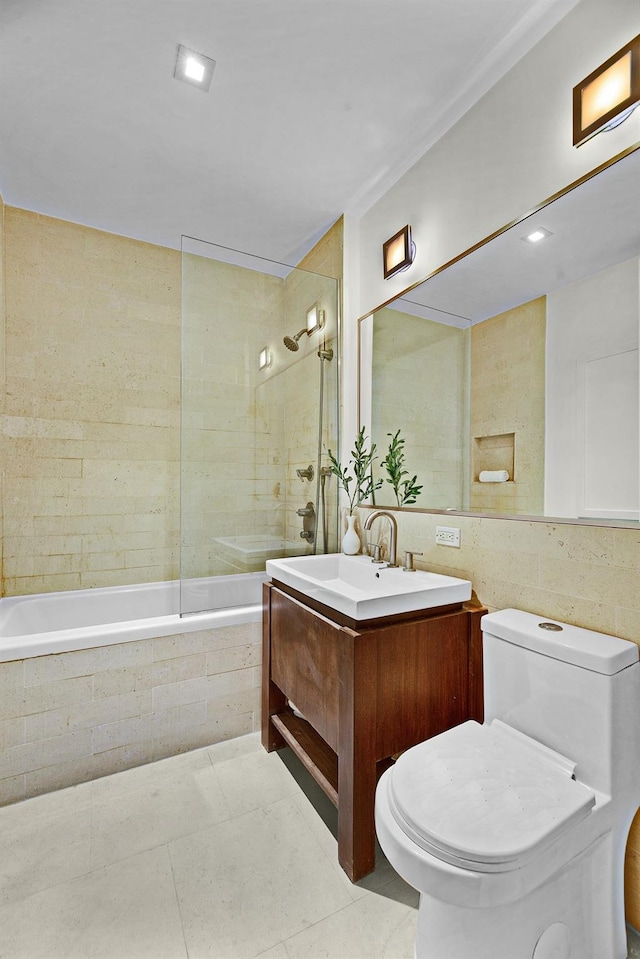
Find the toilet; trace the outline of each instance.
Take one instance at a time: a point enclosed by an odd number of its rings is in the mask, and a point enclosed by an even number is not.
[[[381,777],[376,792],[375,816],[378,840],[392,867],[420,893],[415,959],[622,959],[626,956],[623,883],[624,854],[629,827],[640,803],[640,667],[638,646],[624,640],[508,608],[482,617],[485,723],[466,722],[407,750]]]

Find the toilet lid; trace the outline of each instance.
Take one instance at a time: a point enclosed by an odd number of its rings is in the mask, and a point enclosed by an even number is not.
[[[389,796],[394,817],[404,832],[437,857],[481,871],[503,871],[521,866],[587,815],[595,802],[594,792],[572,778],[575,763],[495,719],[487,726],[469,721],[412,748],[398,758],[390,777]]]

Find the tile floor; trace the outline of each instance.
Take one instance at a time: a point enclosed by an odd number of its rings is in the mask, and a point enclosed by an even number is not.
[[[418,895],[398,878],[383,858],[372,875],[353,886],[336,863],[335,811],[288,751],[269,755],[263,751],[257,735],[250,735],[0,809],[0,959],[271,959],[412,959]],[[640,959],[640,940],[636,936],[629,956]]]

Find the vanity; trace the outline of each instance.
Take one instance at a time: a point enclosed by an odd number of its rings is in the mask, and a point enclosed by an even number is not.
[[[482,654],[480,618],[487,610],[471,601],[471,583],[420,571],[405,574],[400,569],[377,568],[368,558],[334,555],[269,561],[266,569],[272,580],[264,585],[263,610],[262,744],[270,752],[288,745],[338,809],[338,861],[353,882],[375,868],[374,798],[377,779],[401,751],[470,718],[482,721]]]

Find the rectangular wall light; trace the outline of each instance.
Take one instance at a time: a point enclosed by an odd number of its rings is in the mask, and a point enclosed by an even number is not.
[[[306,331],[309,336],[319,330],[323,327],[325,316],[324,311],[319,309],[318,303],[314,303],[306,312]]]
[[[407,225],[383,244],[383,270],[385,279],[389,278],[399,272],[408,268],[411,264],[415,256],[415,245],[412,239],[410,226]]]
[[[595,70],[573,89],[573,145],[579,146],[601,131],[615,126],[624,120],[640,100],[640,34]]]
[[[271,366],[272,358],[271,354],[267,347],[265,347],[260,350],[259,354],[259,358],[258,367],[260,371],[266,370]]]

